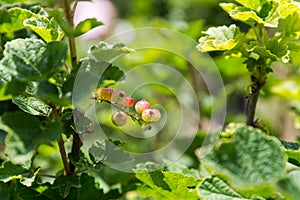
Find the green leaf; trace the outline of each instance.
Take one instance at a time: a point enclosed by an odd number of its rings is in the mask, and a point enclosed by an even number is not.
[[[8,9],[4,8],[0,9],[0,33],[9,33],[17,31],[26,27],[23,25],[23,21],[26,19],[33,17],[37,17],[37,15],[30,11],[25,9],[15,7],[7,10]]]
[[[90,18],[88,19],[84,19],[86,20],[82,21],[76,26],[75,31],[75,37],[77,37],[83,34],[96,27],[103,25],[103,23],[98,21],[96,21],[98,20],[94,18]]]
[[[16,111],[18,112],[7,112],[3,114],[2,119],[3,123],[7,125],[10,129],[10,131],[13,135],[14,142],[19,141],[23,144],[17,151],[25,153],[36,148],[40,143],[44,142],[55,141],[58,137],[62,130],[62,126],[60,122],[51,122],[41,121],[36,117],[32,115],[22,112]]]
[[[236,1],[244,6],[253,10],[258,11],[262,6],[262,2],[266,2],[266,0],[236,0]]]
[[[253,24],[256,22],[260,24],[262,24],[264,23],[263,19],[260,18],[255,11],[251,10],[251,9],[240,6],[238,6],[232,3],[221,3],[220,5],[225,11],[229,13],[230,17],[234,18],[233,19],[241,21],[248,24]]]
[[[204,36],[199,39],[199,43],[197,46],[198,49],[203,52],[209,51],[228,50],[232,49],[240,42],[242,34],[240,32],[239,28],[235,25],[234,24],[227,27],[228,26],[212,27],[208,29],[209,30],[202,32],[207,35],[205,36]]]
[[[299,143],[295,143],[283,141],[281,141],[285,148],[286,155],[288,156],[288,162],[289,162],[299,167],[300,167],[300,145]]]
[[[120,143],[115,143],[118,141],[107,140],[107,139],[103,141],[102,142],[98,141],[95,142],[89,150],[89,153],[91,158],[95,164],[102,163],[120,163],[132,160],[131,156],[120,147]]]
[[[256,1],[248,0],[238,0],[236,1],[243,5],[241,6],[231,3],[221,3],[220,6],[234,19],[239,20],[245,23],[252,25],[256,22],[262,24],[266,27],[270,27],[274,28],[278,27],[279,20],[287,17],[295,12],[299,12],[300,10],[296,3],[288,0],[278,0],[274,1],[260,0],[262,1],[254,0]]]
[[[64,42],[53,42],[46,44],[41,40],[37,39],[16,39],[12,41],[5,44],[4,57],[1,61],[0,66],[0,76],[5,77],[6,81],[10,81],[14,80],[23,81],[40,80],[47,79],[58,71],[65,61],[66,60],[67,46]]]
[[[47,13],[51,16],[55,18],[56,22],[57,22],[63,31],[66,35],[66,36],[71,37],[75,36],[74,35],[74,31],[72,27],[69,23],[64,17],[63,13],[59,10],[55,9],[47,9]]]
[[[57,86],[47,81],[41,81],[37,86],[37,91],[36,93],[37,97],[38,97],[46,102],[52,102],[56,104],[60,105],[59,91]]]
[[[287,199],[294,200],[299,199],[300,193],[300,171],[298,170],[293,170],[289,172],[287,176],[278,182],[278,186],[281,188],[283,193],[288,197],[290,197]]]
[[[162,199],[179,200],[183,200],[187,199],[191,200],[195,199],[195,200],[199,199],[197,192],[197,188],[199,183],[200,183],[200,179],[196,179],[192,176],[187,176],[183,174],[174,172],[160,170],[158,165],[151,163],[147,163],[143,164],[139,164],[135,170],[136,177],[152,189],[152,193],[150,197],[155,195],[155,193],[159,193],[159,195]],[[142,189],[140,192],[144,192]]]
[[[2,82],[0,79],[0,101],[3,101],[12,99],[13,96],[12,95],[7,93],[6,91],[8,84],[9,83]]]
[[[296,12],[290,15],[286,18],[284,19],[280,19],[279,21],[279,25],[278,29],[280,32],[284,32],[284,33],[287,37],[292,36],[297,34],[297,32],[300,32],[300,17],[298,13]]]
[[[94,177],[87,175],[89,174],[83,173],[80,177],[80,183],[78,188],[76,187],[74,187],[70,188],[70,194],[67,199],[71,199],[70,200],[74,199],[78,200],[95,199],[107,199],[103,191],[104,190],[101,190],[97,189],[98,186],[95,181]]]
[[[56,178],[53,184],[52,188],[54,189],[58,189],[60,194],[62,198],[66,198],[68,196],[71,189],[72,188],[80,188],[80,177],[78,176],[58,176],[60,177]]]
[[[203,181],[198,189],[199,194],[206,200],[216,200],[214,199],[223,200],[245,200],[249,198],[246,198],[237,192],[232,188],[224,181],[218,177],[217,176],[213,176],[213,177],[208,178]]]
[[[110,44],[105,42],[101,42],[97,45],[91,46],[89,50],[89,53],[95,57],[95,58],[98,62],[103,61],[109,62],[110,61],[122,55],[124,55],[128,53],[134,52],[134,50],[129,48],[123,44],[119,43],[120,44]]]
[[[204,160],[205,163],[218,173],[224,175],[235,186],[245,190],[250,189],[248,190],[255,189],[251,192],[258,193],[263,192],[264,194],[268,192],[268,190],[263,191],[263,188],[271,186],[279,180],[284,173],[286,162],[286,158],[281,143],[274,137],[267,136],[257,129],[254,129],[250,127],[241,127],[236,131],[233,139],[220,144],[213,149]],[[262,188],[262,192],[258,190]]]
[[[51,112],[51,108],[41,100],[34,97],[29,97],[20,95],[18,96],[13,98],[12,101],[15,104],[23,111],[33,115],[45,116],[49,116],[49,115]]]
[[[99,86],[103,85],[106,81],[114,81],[115,83],[125,79],[125,76],[123,71],[118,68],[120,67],[114,66],[111,63],[105,70],[102,75],[99,81],[98,86]]]
[[[8,161],[6,162],[4,162],[2,166],[0,168],[0,181],[7,182],[16,179],[20,179],[20,182],[24,185],[28,186],[29,188],[33,182],[40,168],[38,168],[34,170],[29,170],[20,165],[16,165]]]
[[[36,33],[47,42],[58,41],[59,41],[63,38],[64,34],[54,18],[51,18],[50,21],[47,17],[43,16],[39,16],[38,18],[30,18],[25,20],[24,23],[25,26],[28,27]]]
[[[58,198],[53,195],[49,195],[47,194],[41,193],[37,191],[32,187],[27,187],[21,184],[16,184],[16,191],[19,198],[19,199],[26,200],[57,200]]]
[[[271,91],[272,93],[288,99],[290,99],[300,101],[300,88],[299,81],[295,80],[285,80],[281,82],[272,86]]]
[[[278,38],[275,37],[271,39],[266,43],[266,49],[270,51],[273,55],[275,55],[277,60],[282,62],[284,63],[288,63],[290,60],[290,56],[289,58],[290,51],[288,49],[288,45],[280,42]]]

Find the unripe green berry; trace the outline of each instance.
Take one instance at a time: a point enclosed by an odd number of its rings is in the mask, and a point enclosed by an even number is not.
[[[114,90],[111,88],[98,88],[97,93],[97,99],[101,100],[105,100],[107,101],[111,100],[112,97],[114,93]]]
[[[149,109],[151,107],[149,102],[148,102],[145,100],[140,100],[142,101],[138,101],[135,105],[135,109],[137,113],[141,114],[145,109]]]
[[[117,112],[113,114],[111,119],[113,124],[117,126],[122,126],[126,124],[127,122],[127,115],[125,113],[121,112]]]

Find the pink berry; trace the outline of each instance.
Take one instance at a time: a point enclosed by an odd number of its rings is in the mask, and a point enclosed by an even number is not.
[[[145,100],[140,100],[142,101],[138,101],[135,105],[135,109],[137,113],[141,114],[145,109],[149,109],[151,107],[149,102],[148,102]]]
[[[114,96],[113,95],[113,100],[115,103],[124,104],[124,102],[126,98],[126,93],[123,91],[119,90],[118,92],[117,90],[117,94],[116,92]]]
[[[124,102],[124,106],[128,107],[132,107],[134,104],[134,99],[130,97],[126,97]]]
[[[117,112],[113,114],[112,117],[112,123],[117,126],[122,126],[126,124],[127,120],[127,115],[125,113],[121,112]]]
[[[157,121],[161,118],[161,114],[159,110],[157,109],[152,109],[153,114],[152,121]]]
[[[97,91],[97,98],[101,100],[105,100],[107,101],[111,100],[112,97],[114,93],[114,90],[111,88],[99,88]]]

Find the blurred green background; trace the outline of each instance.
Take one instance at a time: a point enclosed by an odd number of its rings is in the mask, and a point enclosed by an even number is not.
[[[104,26],[90,34],[77,39],[78,54],[82,58],[86,56],[89,46],[108,39],[112,36],[127,30],[146,27],[158,27],[172,29],[186,35],[196,41],[202,36],[201,32],[212,26],[227,25],[234,23],[241,27],[241,30],[247,30],[247,26],[236,21],[232,21],[229,17],[219,6],[219,2],[234,2],[227,0],[134,0],[96,0],[92,1],[83,1],[78,4],[78,8],[83,10],[75,12],[75,23],[85,18],[95,17],[104,22]],[[226,116],[224,126],[232,122],[245,122],[245,108],[250,80],[249,74],[241,58],[225,58],[221,52],[212,52],[208,55],[215,61],[206,63],[207,72],[216,65],[222,77],[226,93],[226,102],[216,97],[212,99],[202,78],[190,65],[188,61],[174,54],[158,50],[148,50],[146,51],[138,51],[127,56],[120,58],[114,63],[126,72],[137,66],[152,63],[164,64],[173,68],[186,78],[194,89],[199,101],[200,116],[199,133],[185,154],[181,159],[189,166],[198,167],[198,161],[194,154],[194,150],[201,145],[205,132],[210,121],[212,106],[216,106],[221,109],[226,107]],[[293,54],[293,64],[287,64],[275,63],[272,68],[274,72],[268,76],[267,83],[263,89],[259,100],[256,117],[260,119],[270,134],[289,141],[295,141],[300,135],[300,81],[299,72],[300,58],[299,54]],[[142,87],[132,93],[130,88],[126,88],[126,79],[121,82],[119,87],[137,100],[145,98],[153,105],[161,104],[168,114],[165,126],[160,133],[146,140],[139,137],[132,137],[124,133],[112,124],[110,118],[112,111],[110,105],[100,104],[96,106],[98,119],[106,135],[115,139],[119,139],[125,142],[125,148],[133,152],[141,152],[150,151],[165,146],[173,137],[176,130],[178,116],[180,112],[177,96],[169,89],[160,85],[153,85]],[[51,173],[62,166],[58,164],[59,156],[52,153],[58,151],[55,145],[51,146],[43,145],[38,150],[39,154],[35,162],[42,166],[46,173]],[[99,173],[109,186],[127,179],[111,169],[105,169]],[[2,101],[0,107],[0,114],[6,111],[17,109],[10,101]],[[138,136],[139,130],[132,122],[126,129],[134,136]],[[61,5],[60,1],[47,0],[42,3],[50,6]],[[142,78],[147,78],[148,74],[138,74]],[[15,35],[26,35],[23,30]],[[86,138],[92,141],[98,136]],[[136,43],[143,42],[141,41],[133,41]],[[183,101],[189,102],[189,98]],[[52,166],[47,170],[46,166]],[[43,159],[48,156],[48,160]]]

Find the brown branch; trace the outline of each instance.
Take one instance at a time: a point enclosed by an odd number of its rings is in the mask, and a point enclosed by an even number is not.
[[[57,141],[58,143],[59,149],[63,164],[66,174],[69,175],[71,174],[70,168],[68,162],[68,160],[66,152],[64,145],[64,141],[61,134],[60,135]],[[58,109],[53,105],[51,106],[52,108],[52,112],[54,116],[55,121],[59,121],[60,120],[59,113]]]
[[[266,78],[264,75],[264,77],[261,81],[257,79],[253,74],[251,77],[252,81],[252,83],[250,87],[250,94],[248,97],[247,102],[246,113],[247,119],[246,123],[247,125],[255,127],[255,119],[254,121],[255,116],[256,108],[258,101],[259,95],[262,87],[264,86]]]
[[[75,6],[74,4],[73,10],[71,10],[70,1],[68,0],[64,0],[64,3],[65,11],[67,19],[71,26],[74,31],[74,21],[73,21],[75,9],[77,5],[77,1],[75,1]],[[77,63],[77,56],[76,49],[75,38],[72,36],[69,37],[69,41],[71,60],[72,67],[73,69],[76,67]],[[79,134],[75,132],[73,135],[73,142],[72,144],[71,155],[74,155],[75,157],[80,154],[80,148],[82,144],[81,140],[80,139]],[[69,164],[69,166],[71,174],[73,174],[76,168],[74,164],[70,161]]]
[[[69,37],[69,41],[70,51],[72,67],[74,68],[77,64],[77,57],[75,41],[74,37],[70,36],[72,37]],[[64,4],[66,16],[68,21],[72,28],[73,30],[74,28],[73,16],[75,14],[71,11],[70,2],[69,0],[64,0]]]

